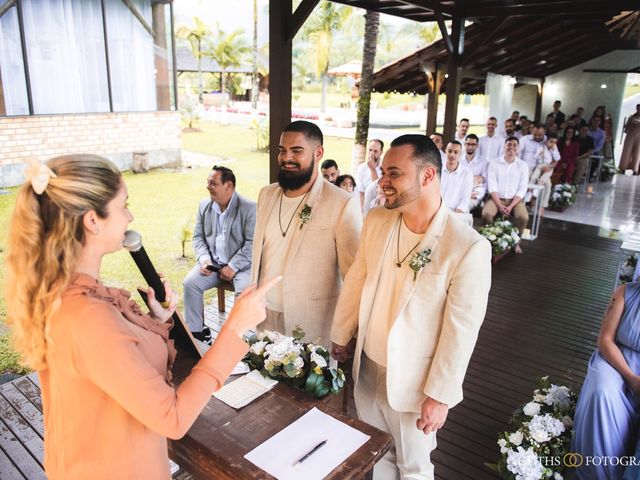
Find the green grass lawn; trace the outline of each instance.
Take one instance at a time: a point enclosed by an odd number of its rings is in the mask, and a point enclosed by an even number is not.
[[[182,295],[182,280],[195,263],[190,237],[186,248],[187,258],[182,258],[181,233],[185,225],[192,231],[199,200],[208,196],[205,186],[210,166],[179,171],[157,170],[138,176],[128,172],[123,174],[129,190],[130,208],[135,218],[130,227],[141,234],[145,248],[158,271],[163,272],[177,291]],[[260,189],[268,183],[268,154],[256,151],[255,131],[239,126],[221,126],[209,124],[200,124],[201,132],[182,134],[183,149],[221,157],[237,176],[237,189],[240,194],[256,200]],[[106,284],[120,287],[133,291],[138,285],[144,285],[144,280],[127,252],[122,250],[104,258],[102,269],[102,279]],[[8,195],[0,195],[0,288],[4,293],[5,271],[5,256],[8,227],[17,189],[13,187]],[[335,158],[346,173],[350,170],[352,140],[329,137],[325,143],[326,153],[324,158]],[[23,371],[18,367],[16,354],[11,352],[6,335],[0,335],[0,373],[7,371]],[[6,304],[3,292],[0,296],[0,325],[6,317]],[[212,302],[214,295],[210,290],[208,297]]]

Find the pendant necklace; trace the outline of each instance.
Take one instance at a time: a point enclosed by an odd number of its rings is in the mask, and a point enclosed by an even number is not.
[[[400,240],[401,226],[403,221],[403,217],[401,213],[399,220],[398,226],[397,241],[397,246],[396,253],[397,261],[396,266],[401,269],[402,264],[415,249],[419,246],[422,241],[422,239],[416,243],[406,255],[401,260],[399,251],[400,247]]]
[[[283,199],[284,194],[284,190],[282,190],[280,195],[279,210],[279,218],[278,216],[279,223],[279,227],[283,238],[287,236],[286,235],[289,229],[293,219],[296,213],[305,199],[309,195],[309,191],[303,196],[288,222],[286,229],[283,230],[282,226],[281,215]]]

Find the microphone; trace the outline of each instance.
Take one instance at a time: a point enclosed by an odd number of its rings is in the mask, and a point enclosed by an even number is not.
[[[123,243],[124,248],[128,250],[148,285],[152,287],[155,293],[156,299],[162,304],[166,301],[166,295],[164,286],[158,274],[150,260],[142,244],[142,240],[141,236],[138,232],[131,230],[125,231],[125,237]]]

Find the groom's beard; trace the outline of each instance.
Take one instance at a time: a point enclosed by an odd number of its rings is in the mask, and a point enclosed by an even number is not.
[[[306,169],[301,169],[297,171],[291,171],[283,170],[281,165],[278,174],[278,184],[285,190],[297,190],[306,184],[311,180],[315,167],[315,159],[312,159],[311,165]],[[300,165],[295,162],[285,162],[282,164],[294,164],[298,166]]]

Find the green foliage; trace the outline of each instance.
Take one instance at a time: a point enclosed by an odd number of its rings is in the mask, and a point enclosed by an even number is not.
[[[252,119],[249,126],[251,129],[256,131],[256,150],[262,152],[268,152],[269,148],[269,117],[267,116]]]
[[[11,348],[10,341],[10,337],[7,333],[3,335],[0,335],[0,373],[6,373],[10,372],[15,374],[22,375],[30,372],[30,370],[19,364],[19,355]]]
[[[184,223],[180,232],[180,238],[182,249],[182,258],[187,258],[186,252],[186,248],[188,244],[191,240],[193,236],[193,228],[192,230],[193,223],[193,219],[191,215]]]
[[[222,84],[221,89],[223,92],[226,90],[232,93],[231,89],[226,89],[224,85],[229,81],[225,78],[227,70],[232,67],[238,67],[247,57],[251,50],[244,36],[244,29],[240,28],[228,33],[221,28],[219,23],[217,23],[213,40],[207,40],[203,55],[216,61],[222,70]]]

